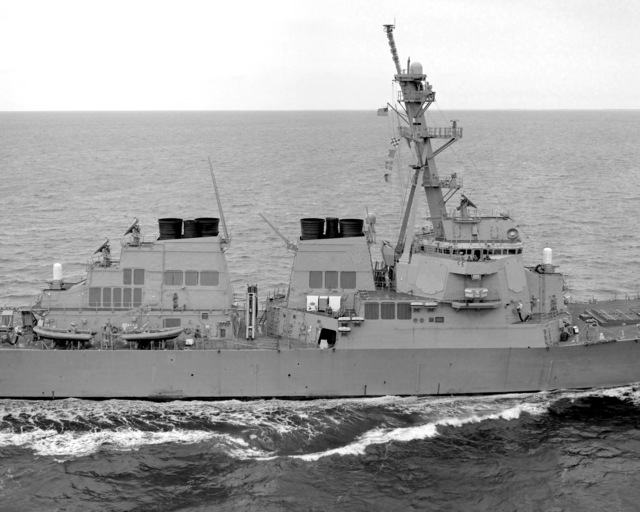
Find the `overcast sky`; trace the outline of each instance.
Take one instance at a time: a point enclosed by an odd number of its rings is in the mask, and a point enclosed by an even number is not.
[[[398,50],[403,65],[407,58],[422,62],[442,109],[541,109],[640,108],[640,0],[226,0],[0,0],[0,111],[36,110],[262,110],[375,109],[391,99],[391,81],[394,70],[382,25],[395,21]]]

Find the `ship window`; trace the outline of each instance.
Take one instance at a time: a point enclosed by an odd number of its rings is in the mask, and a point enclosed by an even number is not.
[[[134,269],[133,272],[133,284],[136,285],[144,285],[144,276],[145,272],[144,269]]]
[[[110,307],[111,305],[111,288],[106,288],[106,287],[102,289],[102,306],[105,307]]]
[[[379,304],[377,303],[372,303],[369,302],[365,303],[365,319],[375,320],[379,319]]]
[[[397,306],[397,318],[401,320],[406,319],[410,320],[411,318],[411,307],[409,303],[398,303]]]
[[[328,289],[334,289],[338,288],[338,272],[336,271],[326,271],[325,274],[325,285],[324,287]]]
[[[101,288],[100,288],[93,287],[89,288],[89,307],[99,307],[101,303]]]
[[[132,269],[124,269],[123,274],[123,284],[126,285],[131,285],[132,283]]]
[[[113,307],[119,308],[122,307],[122,289],[120,288],[113,288],[113,297],[112,295],[113,303]]]
[[[356,271],[342,271],[340,277],[340,287],[344,289],[356,289]]]
[[[137,307],[141,305],[142,303],[142,288],[134,288],[133,291],[133,307]]]
[[[204,312],[202,313],[201,314],[201,319],[206,320],[209,318],[209,314]]]
[[[395,303],[381,303],[381,319],[395,319]]]
[[[164,325],[163,323],[164,328],[180,327],[181,323],[181,319],[179,318],[164,318]]]
[[[309,288],[312,289],[318,289],[322,288],[323,284],[322,283],[323,276],[321,271],[310,271],[309,274]]]
[[[164,284],[170,286],[181,286],[183,283],[183,271],[174,271],[168,270],[164,272]]]
[[[198,272],[196,271],[185,271],[185,285],[190,286],[194,286],[198,285]]]
[[[130,308],[132,305],[132,289],[130,288],[124,288],[123,291],[123,302],[122,306],[126,308]]]
[[[438,323],[443,323],[444,321],[444,317],[435,317],[435,322]]]
[[[200,274],[200,284],[203,286],[217,286],[219,283],[219,271],[202,271]]]

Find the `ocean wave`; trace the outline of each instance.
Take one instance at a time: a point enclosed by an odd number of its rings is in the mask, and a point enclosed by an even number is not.
[[[614,408],[622,403],[640,411],[640,391],[634,385],[611,389],[461,397],[389,397],[300,401],[266,400],[247,401],[191,402],[102,401],[98,402],[73,399],[46,402],[10,400],[0,401],[0,448],[15,447],[32,450],[36,455],[60,458],[81,457],[102,450],[137,450],[145,446],[167,443],[205,443],[214,450],[235,459],[255,459],[292,458],[311,461],[334,455],[363,455],[370,446],[426,440],[438,437],[451,428],[469,427],[493,421],[510,422],[526,416],[533,418],[551,414],[569,416],[597,410],[588,406],[595,402]]]

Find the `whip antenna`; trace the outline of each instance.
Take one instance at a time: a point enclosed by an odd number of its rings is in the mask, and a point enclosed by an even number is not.
[[[229,236],[224,216],[220,198],[212,164],[210,157],[208,157],[208,161],[210,169],[215,193],[219,210],[221,220],[224,233],[224,241],[230,242],[231,238]]]

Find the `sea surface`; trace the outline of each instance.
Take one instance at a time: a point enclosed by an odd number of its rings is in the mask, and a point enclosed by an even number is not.
[[[346,511],[467,510],[503,511],[637,510],[640,499],[640,386],[604,390],[470,397],[387,397],[343,400],[175,402],[57,400],[53,401],[0,400],[0,511],[65,511],[342,510]],[[137,217],[144,235],[156,234],[158,218],[219,216],[207,158],[211,159],[232,244],[226,255],[237,293],[249,284],[258,284],[260,293],[287,285],[292,257],[284,243],[259,216],[261,212],[291,241],[298,237],[300,217],[361,217],[374,212],[378,240],[395,241],[409,157],[401,152],[388,184],[384,178],[384,164],[394,132],[393,120],[367,112],[335,112],[188,112],[0,113],[0,305],[28,304],[51,277],[53,262],[62,263],[65,279],[81,276],[92,253],[109,237],[116,258],[123,233]],[[574,301],[634,297],[640,294],[640,111],[460,111],[444,113],[432,107],[433,122],[444,127],[457,118],[465,136],[438,161],[441,177],[455,172],[464,179],[464,193],[485,213],[509,212],[524,234],[526,264],[540,263],[543,247],[553,248],[554,262],[565,275]],[[448,205],[457,207],[459,194]]]

